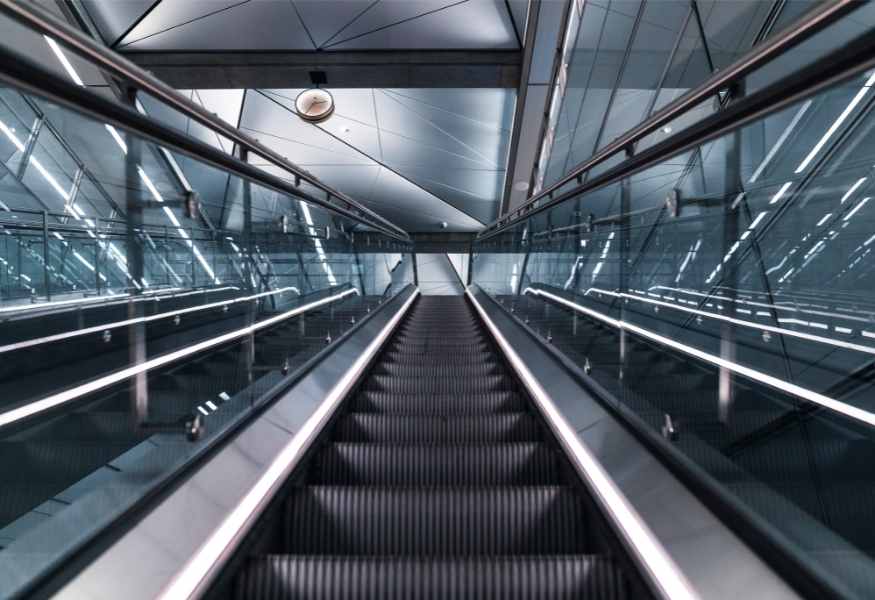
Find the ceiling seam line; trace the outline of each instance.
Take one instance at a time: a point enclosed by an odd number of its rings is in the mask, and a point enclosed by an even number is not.
[[[119,50],[155,36],[163,34],[173,30],[210,17],[223,12],[224,12],[248,3],[252,0],[243,0],[237,3],[198,17],[182,23],[177,24],[162,30],[126,43],[118,47]]]
[[[509,0],[504,0],[505,8],[517,41],[519,48],[522,49],[523,47],[523,42],[512,11]]]
[[[486,227],[486,224],[472,215],[426,189],[394,169],[387,165],[383,162],[378,160],[333,134],[327,130],[320,127],[315,123],[311,123],[311,125],[329,136],[382,167],[404,180],[418,189],[478,223]],[[254,90],[261,95],[296,117],[300,119],[299,115],[259,90]]]
[[[320,49],[330,42],[346,29],[358,20],[362,16],[382,0],[375,0],[359,13],[350,21],[342,27],[320,45]]]
[[[385,159],[382,143],[382,132],[380,124],[377,106],[375,91],[372,87],[371,89],[371,93],[374,113],[377,137],[381,160]]]
[[[388,130],[384,132],[379,127],[345,115],[335,110],[333,114],[337,116],[377,132],[378,136],[382,133],[389,133],[391,135],[416,144],[433,151],[440,152],[477,165],[482,165],[482,160],[475,159],[450,150],[445,149],[434,146],[423,140],[408,136],[393,130]],[[500,166],[502,165],[483,165],[489,168],[468,167],[456,167],[453,169],[460,170],[497,172],[507,171]],[[292,98],[267,90],[255,88],[260,94],[268,96],[278,96],[290,102],[295,102]],[[456,114],[446,110],[447,114],[455,115]],[[284,139],[288,139],[281,136],[275,136]],[[380,91],[386,93],[386,90],[381,89]],[[282,103],[274,99],[278,104]],[[426,107],[431,105],[426,103]]]
[[[446,6],[442,7],[392,23],[374,29],[339,41],[322,47],[327,49],[339,44],[345,43],[386,29],[392,27],[412,21],[419,18],[431,15],[436,13],[468,2],[470,0],[460,0]]]
[[[155,0],[152,5],[122,32],[109,47],[113,49],[116,48],[119,43],[147,18],[152,11],[158,7],[162,0]]]
[[[490,127],[489,124],[483,121],[457,113],[414,97],[395,91],[397,89],[405,89],[403,88],[380,88],[384,93],[405,98],[417,103],[465,120],[482,125],[485,127]],[[498,131],[502,132],[509,131],[509,129],[499,126]]]
[[[428,125],[451,139],[458,144],[475,154],[488,165],[497,168],[501,167],[498,163],[490,159],[477,150],[430,121],[415,110],[399,100],[384,92],[384,95],[392,99],[422,120]]]
[[[299,11],[294,1],[295,0],[288,0],[291,6],[303,28],[315,51],[320,49],[316,43],[309,29],[301,16]]]

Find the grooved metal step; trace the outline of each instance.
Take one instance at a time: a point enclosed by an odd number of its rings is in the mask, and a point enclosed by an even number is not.
[[[508,600],[620,600],[627,597],[626,581],[618,565],[608,557],[596,555],[503,557],[461,557],[439,558],[415,557],[374,557],[269,555],[253,559],[237,582],[236,597],[251,600],[374,600],[479,600],[485,598]]]
[[[293,490],[288,503],[287,552],[294,554],[403,555],[446,556],[585,553],[588,549],[586,523],[582,500],[573,489],[559,486],[529,487],[415,487],[310,486]]]
[[[368,412],[401,414],[444,415],[513,412],[521,412],[525,410],[525,401],[519,393],[512,391],[500,391],[471,394],[429,395],[412,393],[406,394],[397,394],[389,392],[371,391],[361,391],[351,402],[350,409],[355,412]]]
[[[511,413],[487,415],[424,416],[418,415],[387,415],[367,413],[352,413],[339,420],[334,432],[335,441],[406,444],[441,443],[506,442],[539,441],[543,436],[539,425],[528,413]]]
[[[558,456],[543,443],[515,443],[438,446],[426,445],[402,446],[379,444],[334,443],[320,453],[315,465],[317,483],[337,485],[371,485],[394,486],[422,485],[427,486],[450,485],[456,486],[469,485],[541,485],[558,484],[560,480]]]

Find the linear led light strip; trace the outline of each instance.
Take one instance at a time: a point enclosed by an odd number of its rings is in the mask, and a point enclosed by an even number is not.
[[[159,320],[178,315],[182,315],[253,300],[290,291],[300,292],[296,287],[286,287],[280,289],[208,304],[171,311],[145,317],[141,317],[103,324],[77,330],[14,343],[0,347],[0,354],[35,346],[50,342],[59,341],[116,328],[140,323],[144,323]]]
[[[33,304],[7,306],[0,308],[0,313],[13,312],[19,312],[42,309],[49,307],[61,306],[77,304],[90,304],[104,302],[108,305],[118,304],[117,300],[110,303],[106,297],[95,297],[93,298],[82,298]],[[159,289],[146,291],[139,295],[132,297],[130,301],[135,301],[152,300],[151,296],[154,296],[166,294],[174,298],[177,298],[189,295],[239,289],[235,286],[224,287],[195,291],[179,294],[167,294],[169,291],[181,289],[182,288]],[[126,294],[114,298],[125,298],[130,296]],[[143,298],[148,295],[150,298]]]
[[[296,308],[248,326],[155,358],[134,366],[123,369],[89,382],[0,414],[0,427],[4,426],[75,399],[127,379],[133,376],[178,360],[255,332],[289,318],[353,294],[359,294],[358,289],[350,289],[337,294]]]
[[[527,288],[524,293],[531,293],[538,296],[543,296],[619,329],[630,331],[651,340],[717,366],[721,367],[748,378],[819,405],[871,426],[875,426],[875,414],[836,400],[827,396],[756,370],[705,352],[625,321],[615,319],[545,291]]]
[[[699,598],[691,585],[654,535],[592,453],[565,419],[523,361],[493,323],[471,292],[467,290],[467,294],[499,345],[532,396],[540,406],[587,480],[591,489],[601,501],[602,507],[612,516],[637,556],[665,597],[675,600]]]
[[[259,508],[271,498],[277,487],[281,485],[337,406],[352,388],[376,353],[404,315],[418,294],[417,289],[356,360],[334,387],[330,390],[323,401],[276,457],[261,477],[168,585],[162,590],[158,597],[163,600],[174,600],[195,597],[201,585],[226,552],[230,550],[234,541],[244,534],[250,521],[257,516]]]
[[[681,288],[675,288],[667,286],[657,285],[648,289],[663,289],[705,298],[714,298],[721,301],[731,301],[736,303],[767,308],[772,308],[779,310],[809,314],[857,321],[867,323],[871,323],[871,319],[844,314],[822,311],[798,308],[794,306],[784,306],[779,302],[772,304],[758,302],[750,300],[736,299],[729,298],[718,295],[714,295]],[[778,264],[778,269],[784,264]]]
[[[701,310],[691,308],[672,303],[634,295],[595,288],[590,288],[590,290],[620,298],[632,299],[641,302],[665,307],[684,312],[703,316],[745,327],[766,331],[849,349],[870,354],[875,354],[875,348],[793,330],[758,323]],[[783,320],[787,322],[791,322],[818,327],[818,325],[811,325],[808,321],[794,320]],[[537,293],[540,291],[530,287],[524,291]]]

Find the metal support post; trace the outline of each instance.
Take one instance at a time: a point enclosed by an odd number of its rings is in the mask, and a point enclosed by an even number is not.
[[[722,257],[728,256],[732,247],[739,238],[740,219],[743,188],[741,182],[741,130],[737,129],[725,137],[725,154]],[[731,371],[725,367],[720,367],[718,383],[718,417],[721,422],[728,423],[733,405],[733,384]],[[729,307],[734,305],[738,280],[737,273],[737,257],[731,257],[723,262],[723,282],[724,296]],[[735,362],[736,347],[734,325],[724,321],[721,325],[720,356],[724,361]],[[729,92],[731,101],[743,96],[743,89],[736,84]]]

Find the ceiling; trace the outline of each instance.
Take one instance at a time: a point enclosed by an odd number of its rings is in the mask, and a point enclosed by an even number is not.
[[[356,50],[437,48],[446,49],[519,49],[520,30],[525,21],[526,1],[482,0],[161,0],[84,0],[83,4],[99,28],[106,42],[120,51],[213,50]]]
[[[361,77],[344,82],[343,72],[329,70],[327,87],[335,97],[336,111],[328,120],[316,125],[297,118],[293,101],[305,84],[299,77],[280,87],[276,69],[260,67],[272,73],[262,86],[247,78],[246,89],[185,90],[191,97],[331,185],[410,231],[461,231],[475,231],[496,218],[504,185],[517,88],[500,76],[488,87],[479,87],[484,79],[463,80],[475,67],[462,63],[452,76],[466,84],[459,87],[417,87],[415,78],[381,79],[379,88],[364,87]],[[183,72],[195,72],[189,65],[191,53],[202,53],[214,61],[230,61],[232,55],[250,61],[284,50],[295,58],[354,56],[357,64],[369,62],[367,56],[382,56],[381,60],[395,63],[416,52],[438,52],[419,59],[428,60],[458,52],[505,52],[518,56],[528,0],[86,0],[82,3],[108,45],[130,56],[150,56],[153,61],[187,52]],[[187,86],[175,81],[176,87],[201,88],[196,80]],[[148,66],[161,77],[162,71]]]

